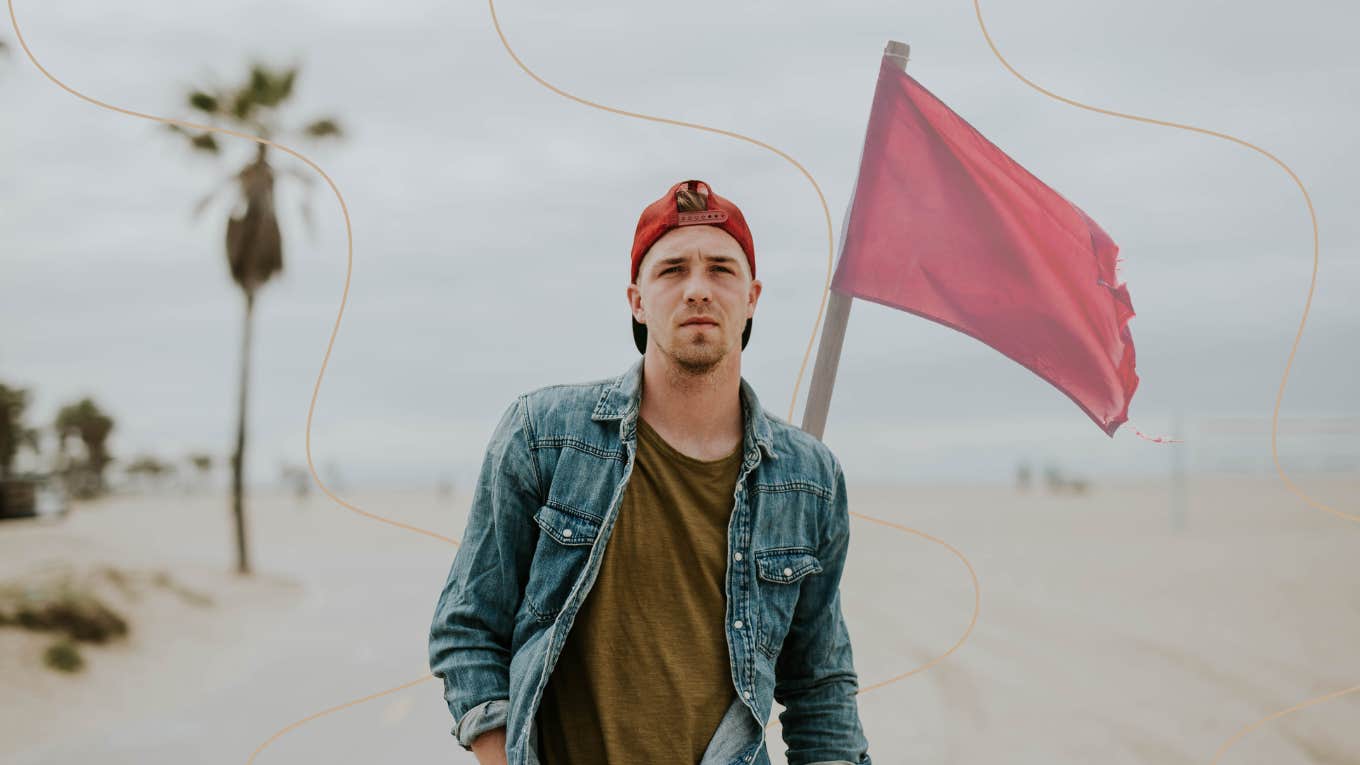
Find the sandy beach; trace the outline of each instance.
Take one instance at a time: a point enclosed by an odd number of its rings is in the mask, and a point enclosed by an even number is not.
[[[957,547],[975,568],[981,590],[979,619],[967,641],[939,665],[859,696],[871,754],[878,763],[1206,764],[1243,726],[1311,698],[1360,684],[1355,638],[1360,629],[1360,526],[1305,504],[1276,477],[1223,475],[1190,477],[1182,527],[1175,528],[1169,484],[1095,485],[1082,497],[968,486],[850,487],[851,511],[919,530]],[[87,669],[69,677],[41,666],[47,635],[0,628],[0,761],[17,764],[245,763],[274,733],[312,714],[425,677],[428,681],[324,716],[280,736],[254,762],[476,762],[449,735],[451,719],[424,661],[429,618],[455,548],[445,542],[363,517],[316,493],[302,504],[288,494],[254,494],[249,508],[254,577],[234,576],[227,498],[165,493],[78,504],[65,522],[11,521],[0,524],[0,576],[6,580],[63,565],[168,573],[177,584],[212,601],[206,606],[164,587],[146,586],[138,597],[107,591],[133,627],[126,642],[82,647]],[[967,630],[974,604],[968,568],[949,550],[918,535],[855,517],[842,594],[862,687],[911,671],[948,650]],[[1240,738],[1221,763],[1360,763],[1358,692],[1272,721]],[[457,538],[465,525],[467,493],[441,499],[432,491],[348,493],[344,499],[368,511]],[[1360,476],[1290,476],[1317,500],[1356,513]],[[769,728],[771,761],[783,765],[778,723]]]

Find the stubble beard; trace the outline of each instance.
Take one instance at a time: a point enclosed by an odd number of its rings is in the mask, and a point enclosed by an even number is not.
[[[673,336],[673,344],[670,356],[678,373],[689,379],[702,378],[711,374],[727,356],[727,350],[720,341],[709,337],[697,335],[694,339],[681,339],[679,335]]]

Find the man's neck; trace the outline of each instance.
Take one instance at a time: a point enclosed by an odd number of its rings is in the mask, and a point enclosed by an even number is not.
[[[740,354],[731,354],[706,374],[694,375],[676,366],[670,358],[650,348],[644,359],[640,415],[650,426],[678,448],[689,453],[727,454],[741,440],[744,433],[740,395]]]

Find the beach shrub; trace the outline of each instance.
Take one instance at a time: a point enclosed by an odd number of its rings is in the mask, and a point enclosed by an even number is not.
[[[33,631],[58,632],[58,640],[47,648],[42,659],[46,665],[60,671],[78,672],[85,664],[78,647],[79,642],[102,644],[111,640],[124,638],[130,631],[128,619],[108,603],[101,594],[112,587],[116,594],[133,601],[141,599],[144,586],[153,586],[173,593],[185,602],[198,608],[214,605],[213,597],[180,584],[167,570],[152,572],[131,571],[108,565],[95,567],[77,574],[73,566],[65,565],[56,570],[42,571],[7,582],[0,582],[0,627],[10,626]]]
[[[0,591],[0,624],[16,626],[35,631],[54,631],[63,633],[71,640],[100,643],[125,636],[129,630],[127,620],[91,591],[84,591],[72,585],[70,578],[66,577],[54,584],[31,584],[27,586],[9,586]]]
[[[46,665],[54,670],[71,673],[84,669],[85,663],[75,642],[69,638],[63,637],[52,644],[45,650],[43,658]]]
[[[70,639],[96,643],[105,643],[111,638],[125,636],[129,630],[126,620],[93,595],[68,591],[57,598],[44,602],[25,604],[20,607],[16,615],[16,620],[19,625],[32,630],[63,631]]]

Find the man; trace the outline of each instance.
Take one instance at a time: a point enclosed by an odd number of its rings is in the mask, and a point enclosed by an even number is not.
[[[455,738],[484,765],[769,765],[764,732],[773,699],[786,706],[780,717],[788,765],[872,765],[857,710],[858,681],[838,591],[849,543],[847,494],[841,463],[822,442],[765,410],[739,369],[759,294],[752,238],[740,210],[700,180],[680,181],[643,211],[635,233],[627,291],[635,343],[643,357],[618,377],[541,388],[518,396],[496,425],[472,500],[467,526],[436,608],[429,642],[431,671],[443,679]]]

